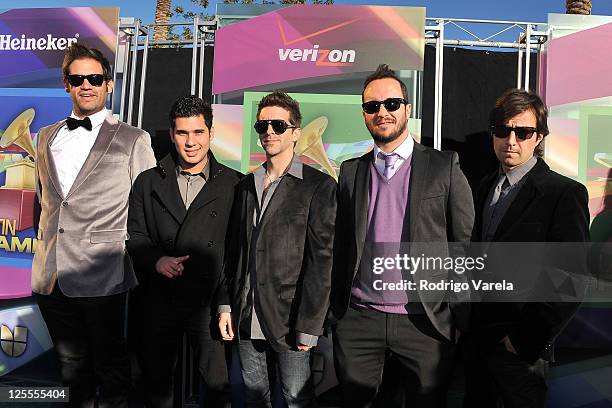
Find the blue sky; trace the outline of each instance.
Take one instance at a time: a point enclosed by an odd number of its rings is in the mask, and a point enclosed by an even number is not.
[[[376,0],[372,1],[362,0],[358,1],[336,0],[335,4],[383,4],[392,5],[423,6],[427,7],[427,17],[464,18],[521,21],[541,23],[546,22],[548,13],[565,13],[565,0],[412,0]],[[120,16],[140,18],[145,24],[153,22],[155,0],[27,0],[12,1],[8,0],[0,0],[0,9],[18,7],[65,7],[88,6],[120,6]],[[593,14],[604,15],[612,15],[612,0],[593,0]],[[173,5],[182,5],[186,7],[191,5],[190,0],[173,0]],[[210,13],[214,13],[214,0],[211,1]]]

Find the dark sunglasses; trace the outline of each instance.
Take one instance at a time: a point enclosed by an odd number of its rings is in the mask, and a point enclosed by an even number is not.
[[[537,132],[537,128],[531,127],[521,127],[523,126],[516,127],[512,127],[504,125],[494,125],[490,127],[490,131],[492,135],[498,138],[507,138],[513,130],[518,139],[523,140],[529,139]]]
[[[272,126],[272,128],[275,134],[279,135],[283,133],[290,128],[297,128],[297,126],[287,124],[285,121],[278,119],[274,119],[270,120],[257,120],[254,125],[254,128],[257,133],[261,135],[266,133],[270,123]]]
[[[383,101],[369,101],[362,104],[362,108],[365,113],[372,114],[379,112],[381,104],[385,106],[385,108],[388,112],[392,112],[398,110],[402,104],[407,104],[406,100],[402,98],[389,98]]]
[[[105,79],[104,74],[98,74],[80,75],[75,74],[71,75],[67,75],[67,79],[69,83],[73,86],[81,86],[85,79],[93,86],[99,87],[104,83]]]

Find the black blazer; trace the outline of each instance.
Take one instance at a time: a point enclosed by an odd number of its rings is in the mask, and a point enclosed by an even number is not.
[[[257,288],[254,299],[254,305],[263,333],[275,351],[280,351],[295,347],[295,331],[320,337],[323,332],[324,322],[329,305],[335,215],[336,211],[336,183],[334,178],[303,164],[302,180],[288,173],[281,179],[260,221],[256,249]],[[228,240],[228,256],[224,275],[227,291],[218,304],[231,304],[234,325],[237,334],[242,311],[246,304],[250,288],[249,271],[249,260],[251,239],[253,232],[253,215],[258,203],[253,174],[249,174],[239,183],[232,218],[232,232]]]
[[[408,208],[404,220],[405,237],[411,242],[454,242],[469,243],[474,217],[472,193],[465,177],[459,166],[458,155],[454,152],[447,151],[441,152],[424,146],[415,142],[412,156]],[[334,318],[341,318],[348,308],[352,286],[361,261],[367,230],[368,195],[370,180],[370,171],[373,155],[372,151],[360,157],[346,161],[341,166],[338,191],[338,209],[336,225],[336,237],[331,308]],[[452,339],[454,326],[467,331],[467,319],[469,314],[464,307],[453,309],[441,298],[434,301],[423,302],[425,312],[437,330],[447,338]]]
[[[492,240],[497,242],[589,242],[589,224],[588,193],[583,185],[551,170],[543,160],[538,158],[538,162],[526,176],[525,182],[501,220]],[[498,342],[507,335],[520,356],[527,361],[534,361],[541,356],[550,359],[551,355],[552,342],[571,318],[578,307],[578,303],[565,303],[543,302],[517,303],[475,304],[473,308],[473,329],[478,332],[488,331],[487,336],[477,336],[491,343]],[[476,194],[476,219],[472,236],[472,240],[476,242],[482,241],[482,217],[488,194],[497,178],[497,170],[483,179]]]
[[[241,178],[241,174],[217,162],[213,154],[209,151],[209,178],[187,211],[180,196],[175,170],[177,165],[173,154],[169,154],[160,161],[157,166],[140,174],[134,183],[129,201],[128,224],[129,239],[127,247],[133,261],[139,282],[153,300],[158,296],[166,297],[174,294],[209,306],[213,301],[213,296],[219,284],[224,254],[225,237],[236,185]],[[185,268],[182,276],[169,279],[159,274],[155,269],[156,262],[163,256],[182,256],[191,255],[184,264]]]

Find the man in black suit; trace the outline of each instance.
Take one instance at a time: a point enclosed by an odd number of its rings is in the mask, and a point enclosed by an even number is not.
[[[186,96],[177,100],[170,113],[170,136],[175,149],[158,163],[157,167],[142,173],[135,182],[131,193],[128,221],[129,242],[128,249],[132,257],[140,284],[136,294],[141,312],[139,359],[143,373],[147,406],[170,408],[173,404],[173,377],[183,333],[187,333],[191,345],[196,352],[199,371],[206,384],[206,407],[230,406],[229,383],[223,343],[213,340],[212,333],[216,333],[216,318],[212,323],[215,330],[211,332],[211,308],[220,280],[224,256],[224,242],[236,184],[240,179],[239,173],[217,162],[209,147],[214,135],[212,108],[196,96]]]
[[[239,183],[232,219],[237,224],[232,229],[225,273],[228,291],[226,299],[220,303],[219,327],[224,340],[231,340],[237,337],[247,406],[271,406],[269,377],[278,369],[283,394],[289,407],[311,407],[316,405],[310,367],[310,351],[322,333],[329,302],[336,203],[336,183],[333,178],[301,163],[294,153],[294,146],[300,135],[301,116],[298,102],[283,92],[274,92],[264,97],[259,103],[255,128],[266,154],[266,162]]]
[[[362,96],[363,118],[375,144],[373,151],[343,163],[340,170],[332,292],[332,312],[337,321],[333,326],[334,360],[347,408],[371,406],[379,390],[386,356],[391,355],[400,365],[411,407],[436,407],[444,405],[447,385],[452,366],[457,327],[463,320],[462,329],[466,328],[465,315],[447,303],[444,294],[428,294],[426,301],[422,301],[420,293],[401,290],[381,290],[381,283],[394,283],[408,277],[399,270],[388,271],[381,275],[373,271],[371,260],[381,249],[382,243],[396,243],[396,255],[401,243],[438,243],[437,247],[447,248],[449,242],[469,242],[474,217],[471,191],[454,152],[440,152],[415,142],[409,132],[407,124],[411,109],[404,84],[387,65],[381,65],[365,82]],[[413,280],[428,279],[424,271],[415,273]]]
[[[500,163],[500,168],[483,179],[476,195],[476,219],[471,239],[476,242],[526,242],[530,243],[559,242],[573,242],[577,248],[589,239],[588,225],[589,221],[588,196],[586,188],[581,184],[552,171],[541,158],[543,151],[542,142],[548,132],[546,107],[537,95],[518,89],[510,89],[499,98],[490,114],[490,129],[495,153]],[[516,302],[509,303],[474,303],[471,330],[467,344],[466,378],[467,388],[464,407],[497,407],[500,399],[506,407],[544,407],[546,403],[545,371],[552,356],[552,343],[576,310],[578,303],[538,302]],[[516,276],[533,273],[517,266],[513,271]],[[487,244],[490,250],[502,246]],[[516,258],[526,257],[525,251]],[[525,249],[538,245],[532,244]]]

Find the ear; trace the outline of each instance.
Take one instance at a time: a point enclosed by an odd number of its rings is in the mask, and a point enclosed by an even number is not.
[[[538,133],[537,136],[536,143],[536,147],[541,143],[544,137],[543,135]]]
[[[214,139],[215,135],[215,129],[213,125],[209,130],[209,141],[212,141]]]
[[[293,129],[292,140],[293,142],[297,142],[299,138],[301,135],[301,128],[295,128],[297,129]]]
[[[170,138],[173,144],[175,143],[174,133],[172,128],[170,128],[169,131]]]
[[[411,114],[411,110],[412,106],[411,104],[406,104],[406,112],[407,118],[410,118]]]
[[[114,84],[113,79],[106,81],[106,89],[108,94],[111,94],[113,92]]]

